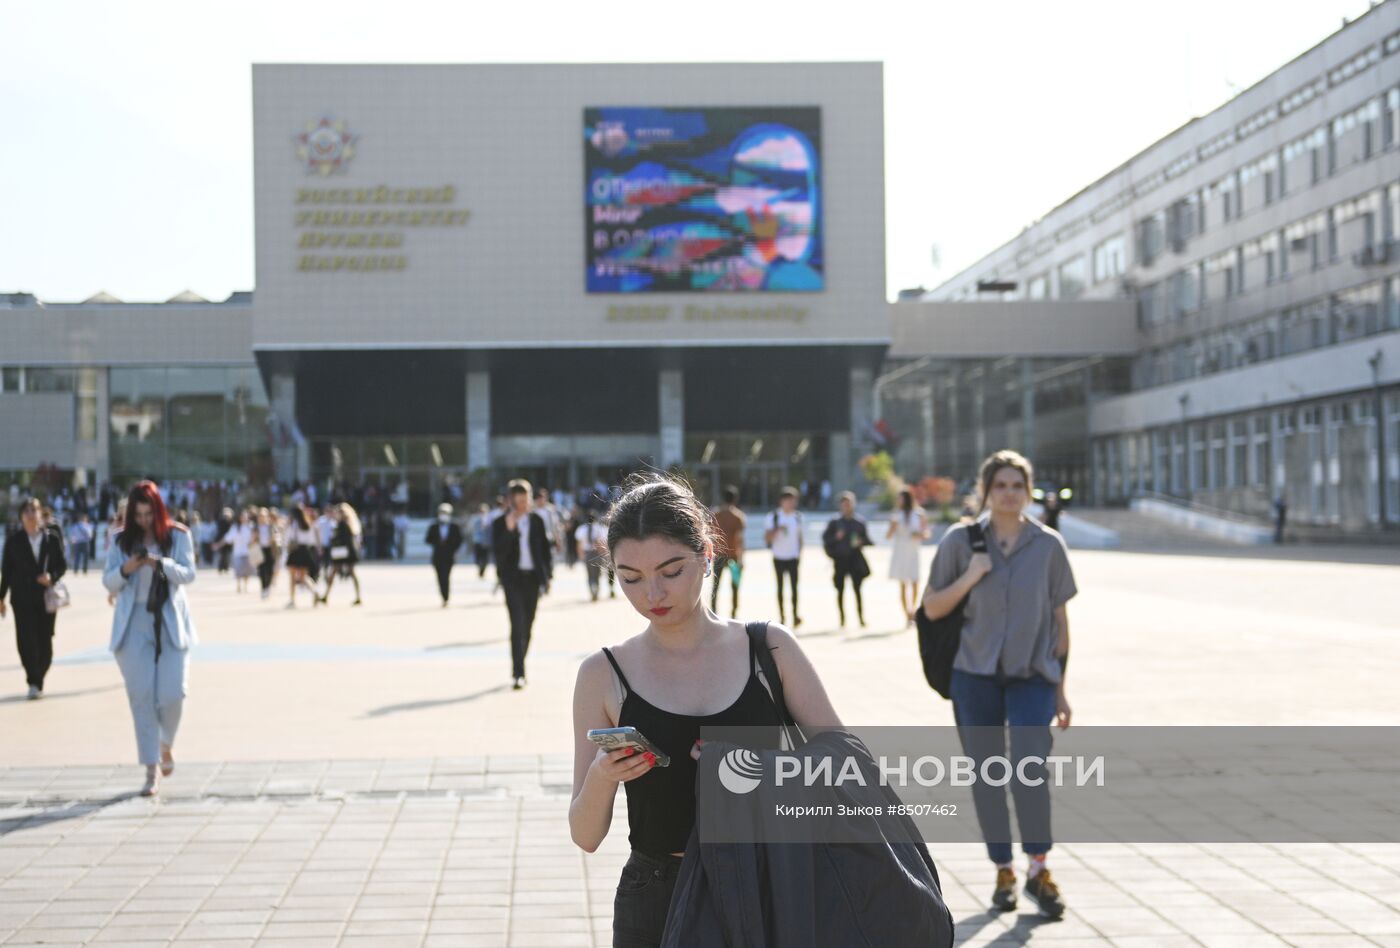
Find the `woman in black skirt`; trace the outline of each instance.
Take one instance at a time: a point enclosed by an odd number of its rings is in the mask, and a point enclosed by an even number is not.
[[[286,564],[289,575],[289,587],[290,597],[286,608],[295,608],[297,586],[304,586],[311,592],[313,605],[319,603],[320,599],[309,577],[318,567],[320,556],[319,532],[313,527],[304,507],[294,502],[290,509],[286,538],[287,553]]]
[[[355,591],[353,606],[361,606],[360,585],[355,570],[359,557],[358,545],[360,541],[361,526],[358,516],[349,503],[341,503],[335,507],[336,523],[328,551],[330,563],[326,578],[325,591],[320,598],[321,603],[326,603],[336,577],[348,578],[353,584]]]

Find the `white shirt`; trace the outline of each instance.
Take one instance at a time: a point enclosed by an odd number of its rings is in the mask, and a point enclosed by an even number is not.
[[[38,564],[40,559],[40,551],[43,541],[44,535],[44,531],[41,527],[37,534],[32,535],[26,534],[29,541],[36,564]]]
[[[921,534],[927,527],[926,515],[922,508],[916,507],[908,514],[898,510],[894,515],[891,522],[896,526],[896,539],[913,539],[917,534]]]
[[[606,531],[602,524],[595,522],[590,524],[586,523],[579,526],[575,533],[575,539],[577,543],[583,544],[585,553],[591,555],[597,552],[598,545],[606,536]]]
[[[331,517],[323,515],[317,519],[315,524],[319,532],[322,546],[329,546],[336,526],[336,521]]]
[[[778,529],[771,546],[772,555],[775,560],[791,560],[800,558],[801,546],[801,517],[797,511],[790,513],[780,510],[767,514],[765,530]]]
[[[259,545],[265,547],[271,546],[272,538],[272,532],[270,524],[260,524],[257,526],[259,541]]]
[[[519,534],[520,557],[519,568],[522,572],[532,572],[535,566],[530,550],[529,541],[533,518],[527,512],[517,524],[517,530]]]
[[[154,565],[147,565],[138,568],[133,576],[135,583],[135,601],[138,606],[143,606],[148,600],[154,572]],[[163,554],[158,546],[151,545],[146,547],[148,557],[151,563],[158,562]]]
[[[545,525],[547,538],[553,543],[558,533],[556,525],[556,517],[554,512],[549,506],[543,506],[538,508],[534,511],[540,515]]]
[[[253,524],[243,524],[231,527],[227,535],[231,542],[233,556],[247,556],[253,533]]]

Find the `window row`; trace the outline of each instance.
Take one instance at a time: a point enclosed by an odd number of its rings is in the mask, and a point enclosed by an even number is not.
[[[1058,265],[1053,272],[1046,272],[1033,275],[1026,282],[1023,296],[1027,299],[1076,299],[1090,287],[1120,277],[1127,269],[1127,248],[1125,236],[1119,233],[1100,241],[1089,255],[1081,254],[1072,257]]]
[[[1276,502],[1281,499],[1287,506],[1289,520],[1358,526],[1380,522],[1382,486],[1386,521],[1400,521],[1400,479],[1392,475],[1400,466],[1400,394],[1391,392],[1380,401],[1381,438],[1377,437],[1377,398],[1373,395],[1350,396],[1206,419],[1183,418],[1181,422],[1149,430],[1097,438],[1092,447],[1092,492],[1096,502],[1121,502],[1147,494],[1175,496],[1224,511],[1270,520],[1277,514]],[[1380,478],[1380,447],[1384,445],[1386,477]]]
[[[98,431],[97,397],[98,391],[97,369],[84,367],[0,367],[0,392],[12,394],[56,394],[71,393],[73,398],[73,438],[78,441],[91,442],[96,440]]]
[[[0,392],[9,393],[42,393],[73,392],[77,390],[80,383],[80,373],[86,370],[63,367],[24,367],[6,366],[0,368]]]
[[[1327,177],[1400,143],[1400,86],[1380,98],[1375,98],[1271,152],[1244,165],[1219,180],[1136,222],[1137,264],[1150,268],[1168,247],[1176,253],[1184,252],[1189,241],[1212,227],[1232,222],[1249,210],[1273,204],[1276,200],[1314,185]]]
[[[1201,377],[1400,328],[1400,276],[1351,289],[1227,327],[1196,338],[1145,352],[1133,362],[1132,378],[1134,390]]]
[[[167,439],[228,439],[242,443],[265,441],[269,405],[257,367],[191,367],[110,368],[109,372],[109,421],[113,443],[161,442]]]
[[[1139,325],[1145,328],[1185,317],[1200,310],[1206,303],[1227,300],[1301,272],[1346,259],[1361,267],[1388,262],[1400,227],[1400,182],[1380,191],[1368,192],[1214,255],[1139,290]]]
[[[1277,151],[1258,157],[1191,196],[1201,206],[1189,229],[1174,230],[1165,242],[1180,253],[1186,240],[1206,227],[1205,205],[1209,199],[1212,214],[1220,223],[1231,221],[1249,209],[1265,205],[1314,184],[1329,175],[1396,145],[1400,137],[1400,87],[1393,88],[1290,142]],[[1098,223],[1192,167],[1237,144],[1283,116],[1291,113],[1395,51],[1400,51],[1400,32],[1293,91],[1287,96],[1177,158],[1156,173],[1139,177],[1138,183],[1110,197],[1082,219],[1061,227],[1060,232],[1077,232],[1076,225],[1085,220]],[[1164,244],[1137,232],[1137,265],[1150,266]],[[967,283],[951,295],[951,299],[974,299],[976,282],[987,274],[969,274]],[[1144,236],[1150,251],[1144,254]]]

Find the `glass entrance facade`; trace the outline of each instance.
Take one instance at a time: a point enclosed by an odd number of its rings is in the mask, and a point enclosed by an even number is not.
[[[250,483],[264,483],[272,477],[272,463],[267,422],[268,406],[264,385],[255,365],[222,367],[178,366],[111,368],[108,373],[111,474],[113,482],[124,483],[142,478]]]
[[[830,480],[829,434],[825,432],[799,431],[688,433],[685,442],[685,469],[700,498],[713,505],[719,503],[726,485],[739,487],[742,506],[771,507],[777,504],[778,494],[784,486],[791,485],[803,490],[803,506],[816,507],[823,501],[822,484]],[[831,500],[829,488],[825,500]]]
[[[461,435],[390,435],[377,437],[314,438],[310,440],[311,480],[332,495],[338,493],[349,496],[353,489],[369,490],[390,505],[403,505],[411,516],[427,516],[443,501],[457,502],[462,499],[466,473],[465,437]]]

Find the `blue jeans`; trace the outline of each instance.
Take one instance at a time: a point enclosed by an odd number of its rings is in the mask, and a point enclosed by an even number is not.
[[[1013,777],[1023,757],[1048,757],[1053,743],[1049,725],[1056,712],[1056,685],[1039,676],[1021,679],[971,674],[953,669],[951,687],[954,712],[964,752],[975,761],[980,776],[983,760],[994,756],[1007,757],[1006,725],[1011,727],[1009,759],[1013,767],[1012,789],[1024,853],[1035,855],[1051,850],[1050,817],[1050,794],[1046,770],[1043,764],[1027,765],[1023,771],[1028,779],[1041,778],[1039,785],[1028,785]],[[973,788],[974,805],[990,859],[999,865],[1012,861],[1011,828],[1005,787],[988,784],[978,779]],[[994,764],[993,777],[1001,774]]]

